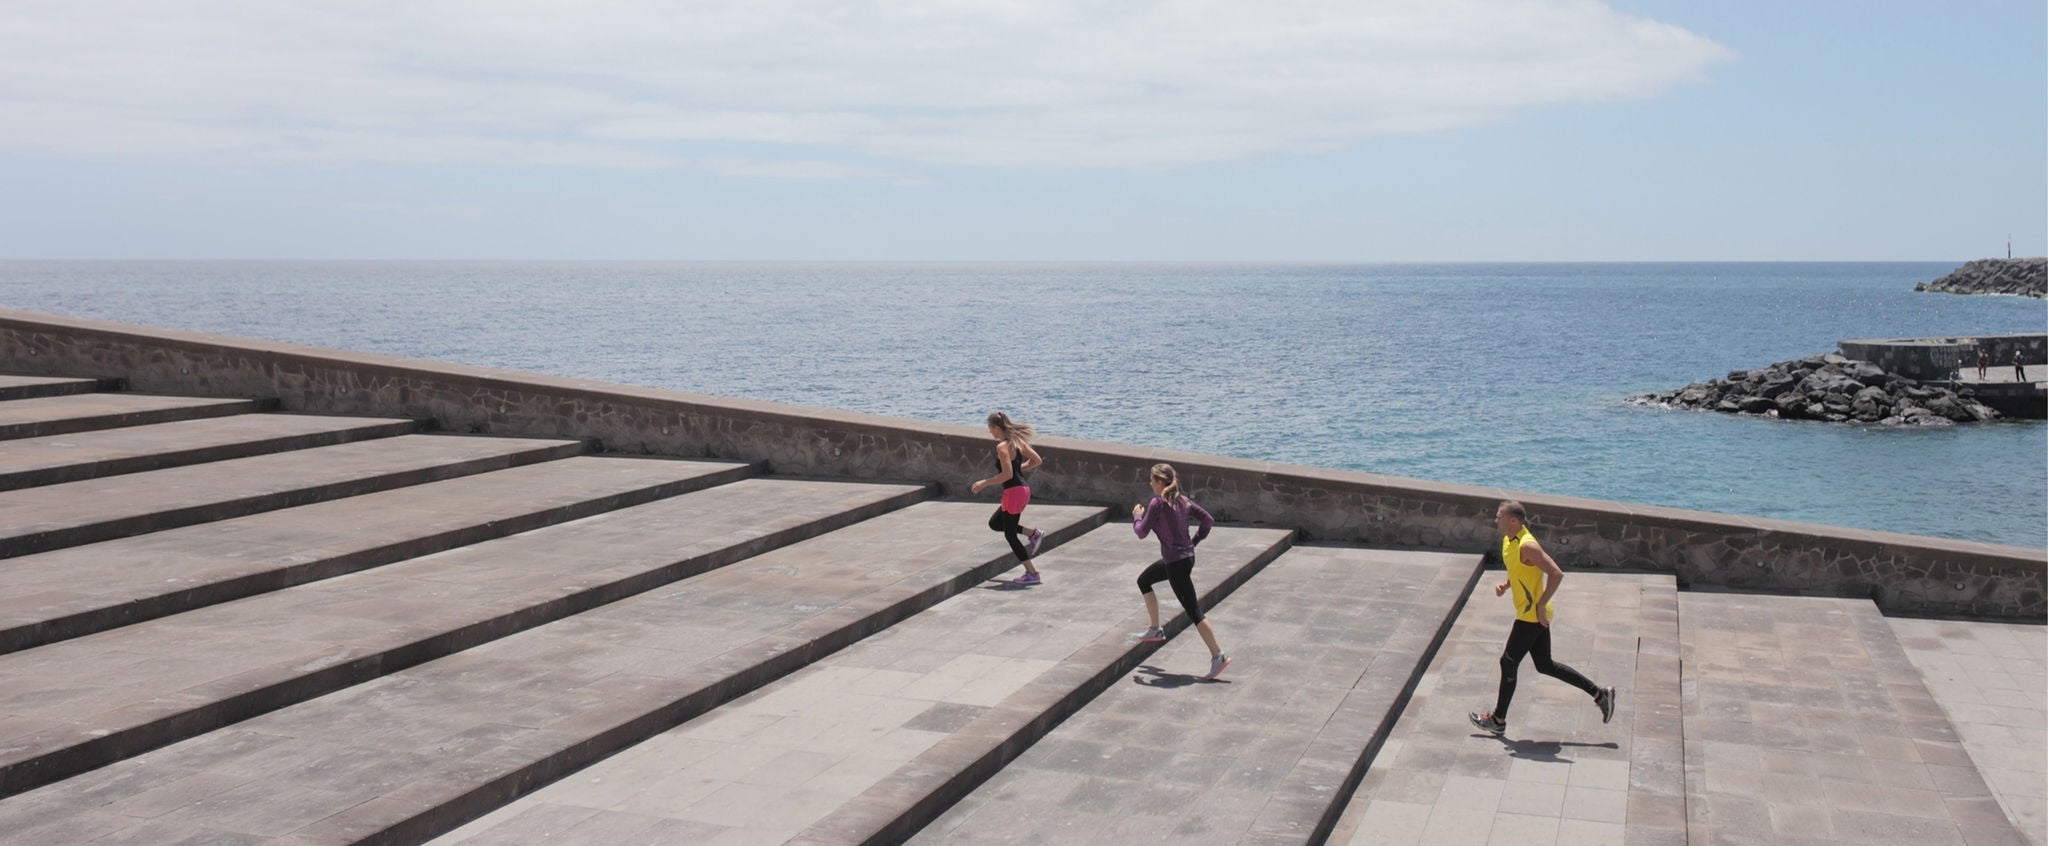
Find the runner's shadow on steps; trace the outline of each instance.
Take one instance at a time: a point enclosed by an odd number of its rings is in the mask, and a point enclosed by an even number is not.
[[[1198,684],[1231,684],[1228,679],[1207,679],[1200,676],[1180,673],[1171,673],[1150,665],[1141,665],[1132,680],[1139,685],[1163,688],[1175,688]]]
[[[1559,757],[1559,753],[1566,747],[1574,747],[1618,749],[1619,745],[1614,742],[1590,743],[1554,741],[1515,740],[1489,734],[1484,735],[1499,741],[1513,757],[1543,762],[1572,763],[1573,759]]]

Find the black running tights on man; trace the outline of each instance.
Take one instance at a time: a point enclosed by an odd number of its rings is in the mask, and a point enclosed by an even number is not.
[[[1021,537],[1021,513],[1014,514],[1006,511],[999,507],[989,520],[988,525],[991,530],[1001,532],[1018,560],[1023,561],[1029,558],[1028,550]]]
[[[1599,690],[1594,683],[1573,668],[1552,659],[1550,629],[1536,622],[1515,620],[1500,661],[1501,677],[1496,705],[1492,713],[1497,721],[1505,722],[1516,687],[1519,666],[1525,656],[1532,658],[1537,671],[1568,683],[1591,695],[1597,695]]]

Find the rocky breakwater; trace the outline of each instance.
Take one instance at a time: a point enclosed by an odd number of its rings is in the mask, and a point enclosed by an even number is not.
[[[1831,354],[1773,364],[1760,370],[1730,372],[1726,378],[1696,383],[1676,391],[1629,398],[1635,403],[1792,419],[1885,425],[1947,425],[1998,419],[1998,412],[1976,401],[1970,389],[1955,390],[1929,385],[1888,372],[1870,363]]]
[[[2015,259],[1984,259],[1971,261],[1941,279],[1916,285],[1913,290],[1962,294],[2003,294],[2048,299],[2048,258],[2019,258]]]

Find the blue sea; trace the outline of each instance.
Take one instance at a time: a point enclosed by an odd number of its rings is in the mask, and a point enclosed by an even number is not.
[[[2048,331],[2048,305],[2038,300],[1914,293],[1913,284],[1941,277],[1959,263],[1422,264],[1418,265],[1054,263],[14,262],[0,262],[0,304],[5,307],[972,425],[999,408],[1047,433],[1421,478],[2019,545],[2048,546],[2048,426],[2036,421],[1929,429],[1895,429],[1749,418],[1630,405],[1625,398],[1834,349],[1841,338]]]

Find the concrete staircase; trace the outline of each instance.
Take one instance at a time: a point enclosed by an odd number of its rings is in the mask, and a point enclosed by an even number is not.
[[[1508,740],[1474,736],[1462,715],[1491,697],[1509,613],[1495,605],[1478,556],[1301,544],[1288,528],[1223,526],[1202,546],[1196,584],[1235,663],[1219,682],[1201,681],[1209,656],[1162,587],[1169,643],[1138,643],[1146,619],[1131,580],[1157,551],[1102,506],[1032,505],[1025,521],[1047,532],[1039,587],[998,580],[1017,564],[984,522],[993,503],[938,501],[927,486],[778,476],[753,463],[607,455],[580,441],[432,434],[415,421],[269,413],[266,401],[134,396],[109,380],[0,377],[0,844],[347,843],[1060,843],[1559,842],[1777,842],[1911,833],[1915,842],[2020,843],[1873,607],[1844,600],[1681,594],[1668,575],[1574,574],[1557,657],[1624,691],[1615,723],[1603,725],[1583,696],[1527,671]],[[1824,801],[1781,802],[1796,787]]]

